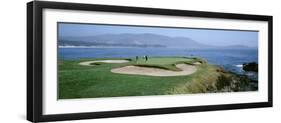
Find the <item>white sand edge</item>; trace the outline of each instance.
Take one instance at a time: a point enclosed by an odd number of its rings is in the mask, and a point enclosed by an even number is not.
[[[196,65],[200,65],[202,63],[198,62],[195,62],[192,64]]]
[[[127,66],[119,68],[112,69],[111,72],[116,73],[125,74],[140,75],[157,76],[178,76],[189,75],[194,73],[198,70],[197,69],[196,67],[192,65],[182,64],[178,64],[175,66],[183,71],[175,71],[167,70],[158,68],[142,67],[136,66],[130,65],[132,66]]]
[[[101,63],[99,62],[104,63],[125,63],[130,61],[127,60],[97,60],[93,61],[89,61],[83,62],[78,63],[81,65],[88,66],[95,66],[90,64],[94,63]]]

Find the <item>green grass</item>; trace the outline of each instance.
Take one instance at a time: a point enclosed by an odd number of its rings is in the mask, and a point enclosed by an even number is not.
[[[131,59],[128,63],[116,64],[109,64],[103,63],[92,66],[83,66],[78,64],[82,61],[98,60],[102,59],[86,59],[73,61],[67,60],[59,60],[59,71],[58,75],[59,83],[59,99],[87,98],[106,97],[134,96],[155,95],[177,94],[196,93],[203,93],[208,91],[208,88],[213,86],[216,80],[220,73],[217,67],[207,64],[204,60],[197,58],[171,57],[166,58],[162,57],[156,57],[152,58],[149,58],[148,61]],[[110,72],[111,69],[129,65],[136,65],[162,68],[172,70],[178,70],[174,65],[180,63],[185,63],[190,64],[194,62],[201,62],[201,65],[196,65],[198,70],[194,74],[183,76],[161,77],[138,75],[134,75],[118,74]]]
[[[178,62],[188,62],[193,61],[193,59],[181,57],[167,57],[169,58],[165,57],[158,57],[154,58],[148,58],[148,61],[146,61],[143,59],[139,59],[137,62],[137,64],[141,64],[154,65],[163,65],[174,64]]]

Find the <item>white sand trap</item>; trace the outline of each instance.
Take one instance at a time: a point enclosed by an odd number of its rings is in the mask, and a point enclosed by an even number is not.
[[[183,71],[174,71],[168,70],[157,68],[144,67],[134,66],[127,66],[119,68],[112,69],[111,72],[116,73],[127,74],[140,75],[157,76],[176,76],[189,75],[195,72],[196,72],[197,68],[196,67],[192,65],[182,64],[178,64],[175,66],[179,68]]]
[[[126,60],[96,60],[94,61],[90,61],[82,62],[78,63],[81,65],[90,66],[95,66],[90,64],[94,63],[125,63],[130,61]]]
[[[196,62],[192,64],[196,65],[200,65],[202,63],[198,62]]]

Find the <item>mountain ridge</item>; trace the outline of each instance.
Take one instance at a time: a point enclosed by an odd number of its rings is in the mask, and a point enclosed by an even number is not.
[[[230,49],[233,48],[250,48],[250,47],[242,45],[219,46],[208,45],[200,43],[199,42],[187,37],[171,37],[157,34],[149,33],[134,34],[132,33],[123,33],[119,34],[104,34],[92,36],[74,36],[60,37],[59,40],[59,46],[80,46],[89,47],[93,46],[100,47],[98,46],[107,47],[158,47],[179,48],[203,49],[222,48]]]

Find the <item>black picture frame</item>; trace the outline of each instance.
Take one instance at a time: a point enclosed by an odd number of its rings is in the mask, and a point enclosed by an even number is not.
[[[269,107],[273,107],[272,82],[272,74],[272,66],[273,52],[272,48],[273,44],[273,16],[257,15],[239,14],[210,12],[194,11],[178,10],[164,9],[148,8],[132,7],[118,6],[100,5],[86,4],[74,3],[52,2],[39,1],[33,2],[35,1],[27,3],[27,120],[34,122],[57,121],[69,120],[90,119],[96,118],[117,117],[129,116],[146,115],[162,114],[179,113],[190,112],[209,111],[218,110],[241,109],[250,108]],[[181,107],[149,109],[130,110],[101,112],[83,113],[62,114],[52,115],[43,115],[42,110],[43,112],[42,101],[43,103],[42,87],[43,89],[42,80],[42,75],[43,71],[42,62],[42,27],[43,29],[42,22],[43,13],[42,10],[46,8],[55,9],[76,10],[97,11],[108,12],[131,13],[158,15],[181,16],[195,17],[214,18],[232,19],[245,20],[249,20],[264,21],[268,22],[268,101],[264,102],[247,103],[235,104],[213,105],[201,106]]]

